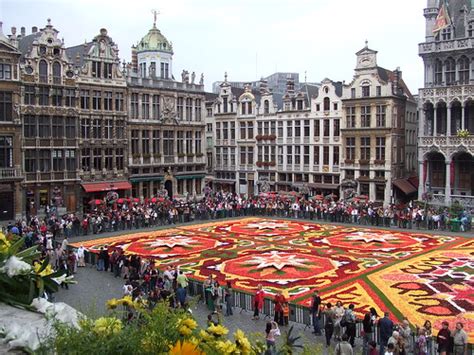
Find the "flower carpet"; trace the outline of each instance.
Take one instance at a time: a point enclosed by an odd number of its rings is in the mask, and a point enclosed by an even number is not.
[[[312,292],[318,289],[324,302],[334,303],[339,300],[345,305],[353,302],[360,317],[371,307],[375,307],[380,314],[385,310],[390,310],[399,320],[406,316],[413,325],[422,325],[427,318],[437,326],[445,319],[454,326],[454,321],[462,321],[470,337],[470,342],[474,342],[474,244],[472,239],[413,232],[408,232],[320,224],[301,221],[257,218],[240,219],[192,225],[163,230],[130,234],[93,240],[81,243],[91,252],[98,252],[101,247],[120,248],[127,254],[134,254],[153,259],[159,268],[164,269],[168,265],[177,265],[192,279],[203,282],[210,274],[222,282],[231,280],[234,288],[242,292],[253,293],[258,284],[262,284],[268,297],[281,290],[292,303],[309,306]]]

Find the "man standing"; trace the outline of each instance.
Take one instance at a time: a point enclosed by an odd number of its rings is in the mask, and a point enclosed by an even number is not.
[[[466,331],[464,331],[463,327],[463,323],[459,322],[457,323],[456,324],[456,328],[453,334],[454,351],[453,355],[467,355],[467,339],[468,339]]]
[[[319,322],[320,314],[321,299],[319,295],[317,290],[315,290],[311,301],[311,311],[314,330],[313,334],[318,335],[322,335]]]
[[[389,338],[392,336],[393,330],[394,325],[392,321],[389,317],[390,316],[389,312],[385,312],[383,318],[379,320],[380,336],[380,348],[379,353],[380,355],[384,355],[385,349],[387,345]]]
[[[346,325],[346,333],[348,337],[350,343],[353,348],[355,344],[356,328],[356,317],[354,311],[354,304],[350,304],[344,316],[344,318]]]

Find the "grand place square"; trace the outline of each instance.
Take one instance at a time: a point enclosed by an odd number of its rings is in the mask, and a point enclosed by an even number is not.
[[[383,2],[364,1],[357,6],[348,0],[294,4],[287,1],[232,4],[211,1],[200,5],[188,0],[160,4],[146,0],[127,10],[120,0],[115,8],[99,3],[95,12],[85,11],[87,0],[70,3],[54,0],[55,12],[38,3],[4,0],[0,4],[0,353],[67,354],[203,354],[472,355],[474,346],[474,89],[474,3],[466,0],[425,0],[399,6],[387,20]]]

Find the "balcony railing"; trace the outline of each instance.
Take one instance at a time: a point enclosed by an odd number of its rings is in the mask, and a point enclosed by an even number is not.
[[[18,168],[0,168],[0,180],[8,180],[13,179],[20,178],[22,177],[21,172],[22,171]]]
[[[469,146],[474,146],[474,136],[470,136],[465,138],[454,136],[440,136],[438,137],[420,137],[420,146],[429,146],[436,145],[441,147],[454,146],[458,146],[462,144]]]

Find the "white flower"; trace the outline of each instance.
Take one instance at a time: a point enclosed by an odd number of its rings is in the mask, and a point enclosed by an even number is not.
[[[0,268],[0,272],[5,273],[10,277],[13,277],[18,275],[22,275],[26,274],[30,272],[32,268],[31,265],[23,261],[15,256],[11,256],[6,262],[4,266]]]

